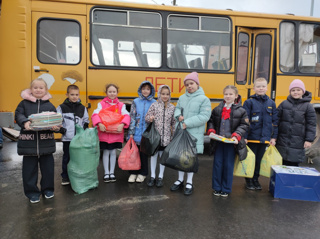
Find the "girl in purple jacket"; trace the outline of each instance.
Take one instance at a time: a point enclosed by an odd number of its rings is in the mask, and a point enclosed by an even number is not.
[[[115,182],[116,178],[114,172],[116,161],[116,148],[122,148],[122,144],[124,140],[124,128],[128,128],[130,123],[130,118],[129,113],[126,109],[125,104],[119,101],[117,97],[119,88],[113,84],[107,84],[105,91],[107,97],[103,99],[99,104],[98,102],[98,108],[93,112],[92,119],[93,126],[98,126],[98,134],[100,142],[100,149],[103,150],[104,177],[103,178],[104,182]],[[99,116],[100,110],[111,107],[111,106],[115,105],[124,117],[119,125],[117,131],[121,133],[114,134],[106,132],[106,127],[102,122]],[[110,163],[110,169],[109,166],[109,161]]]

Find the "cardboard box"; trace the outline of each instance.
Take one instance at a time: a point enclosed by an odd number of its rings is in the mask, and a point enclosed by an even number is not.
[[[269,190],[274,197],[275,198],[279,198],[299,200],[314,201],[320,202],[320,174],[317,170],[313,168],[301,167],[285,166],[279,165],[273,165],[271,168],[271,175],[270,179]]]

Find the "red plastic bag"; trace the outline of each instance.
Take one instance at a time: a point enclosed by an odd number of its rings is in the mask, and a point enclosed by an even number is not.
[[[120,168],[123,170],[139,170],[141,167],[140,154],[138,148],[133,139],[134,138],[130,138],[129,140],[122,150],[122,151],[119,156],[118,161],[119,168]]]
[[[123,133],[117,131],[118,125],[120,124],[124,117],[124,115],[122,115],[117,111],[119,111],[115,104],[114,105],[110,107],[105,109],[100,110],[99,115],[100,118],[103,124],[105,125],[107,134],[108,133]]]

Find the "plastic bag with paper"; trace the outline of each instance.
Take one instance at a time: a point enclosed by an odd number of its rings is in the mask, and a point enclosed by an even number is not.
[[[119,168],[120,168],[123,170],[139,170],[141,167],[140,155],[139,150],[137,146],[132,138],[130,138],[122,150],[119,156],[118,161]]]
[[[267,150],[265,152],[261,161],[260,171],[260,175],[267,177],[270,177],[271,175],[271,166],[274,165],[282,165],[282,158],[275,146],[269,146]]]
[[[240,156],[236,155],[234,167],[234,171],[233,175],[236,176],[243,177],[252,178],[254,174],[255,164],[255,155],[249,147],[247,145],[248,155],[247,153],[247,158],[241,161],[240,162],[239,157]]]

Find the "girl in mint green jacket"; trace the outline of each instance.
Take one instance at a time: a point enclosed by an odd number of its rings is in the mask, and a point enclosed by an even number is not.
[[[182,123],[183,130],[185,129],[193,136],[197,139],[197,153],[202,155],[204,147],[204,134],[207,121],[210,119],[211,111],[211,104],[209,98],[205,96],[203,89],[199,85],[199,80],[197,72],[192,72],[186,76],[184,80],[184,84],[187,92],[180,97],[176,106],[174,116],[177,122]],[[191,195],[193,191],[193,186],[192,182],[193,174],[192,172],[187,174],[187,180],[186,187],[184,191],[184,195]],[[171,186],[170,190],[175,191],[183,187],[184,176],[184,172],[179,171],[179,177],[177,181]],[[183,108],[183,114],[181,113]]]

